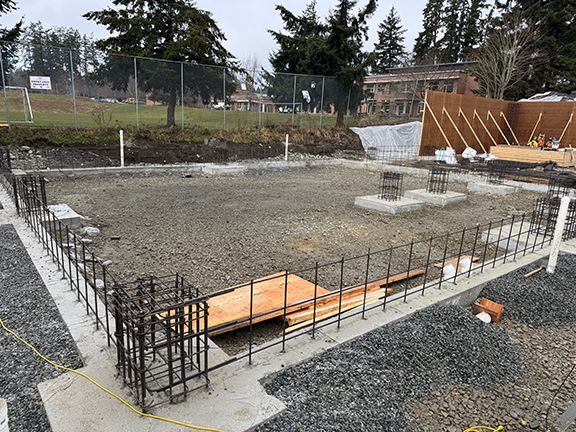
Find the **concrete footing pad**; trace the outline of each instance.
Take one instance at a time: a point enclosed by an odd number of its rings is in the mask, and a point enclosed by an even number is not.
[[[517,192],[517,188],[512,186],[500,184],[494,184],[482,182],[469,182],[468,185],[468,190],[474,192],[483,194],[496,195],[501,195],[501,196],[513,194],[513,193]]]
[[[396,201],[387,201],[379,198],[377,194],[372,196],[357,197],[355,200],[355,205],[359,207],[391,214],[397,214],[415,211],[418,210],[424,206],[424,202],[404,197]]]
[[[428,192],[424,189],[420,189],[418,190],[414,190],[406,191],[404,195],[408,198],[438,206],[444,207],[448,205],[453,204],[467,200],[467,195],[463,193],[448,191],[444,194],[436,194]]]
[[[48,206],[58,220],[59,220],[65,225],[72,229],[80,228],[81,226],[82,217],[66,204],[57,204]]]

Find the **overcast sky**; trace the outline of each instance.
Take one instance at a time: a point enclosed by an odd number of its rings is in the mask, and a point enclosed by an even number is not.
[[[282,23],[274,8],[275,4],[282,4],[291,10],[300,12],[310,0],[197,0],[196,4],[203,9],[211,11],[227,37],[226,47],[240,60],[254,54],[262,64],[266,65],[269,53],[275,49],[275,43],[266,30],[271,29],[280,30]],[[112,2],[107,0],[18,0],[19,10],[1,18],[2,24],[9,25],[15,23],[23,16],[27,23],[41,21],[45,27],[64,26],[77,28],[82,33],[93,34],[98,38],[104,37],[108,34],[104,28],[84,19],[82,16],[86,11],[103,9]],[[370,22],[370,40],[367,46],[371,49],[376,39],[377,27],[392,6],[396,7],[407,30],[406,37],[407,47],[411,51],[414,40],[421,28],[422,10],[427,0],[379,0],[378,10]],[[319,13],[324,17],[337,0],[318,0]]]

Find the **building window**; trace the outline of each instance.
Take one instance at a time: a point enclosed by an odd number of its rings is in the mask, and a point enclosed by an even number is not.
[[[419,104],[419,113],[422,114],[424,112],[425,108],[425,103],[424,101],[420,101]]]
[[[368,90],[366,91],[373,94],[375,89],[375,85],[373,84],[369,84],[366,89]]]
[[[451,93],[454,91],[454,83],[452,82],[447,82],[445,88],[446,86],[446,92]]]
[[[378,85],[378,92],[382,93],[383,92],[385,91],[385,84],[381,83],[379,84]]]
[[[404,82],[402,87],[404,92],[411,92],[412,90],[412,82]]]
[[[408,102],[406,101],[398,101],[396,107],[396,112],[398,116],[406,115],[408,111]]]

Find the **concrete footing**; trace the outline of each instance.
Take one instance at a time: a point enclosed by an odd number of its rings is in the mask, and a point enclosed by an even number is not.
[[[448,205],[453,204],[467,200],[467,195],[463,193],[448,191],[444,194],[436,194],[428,192],[424,189],[420,189],[418,190],[414,190],[406,191],[404,195],[408,198],[438,206],[444,207]]]
[[[482,240],[494,245],[498,244],[498,248],[511,252],[519,250],[523,251],[527,247],[529,247],[535,243],[538,244],[543,241],[543,236],[535,232],[529,233],[530,223],[528,220],[523,223],[521,222],[514,223],[514,225],[504,225],[500,230],[500,227],[495,227],[488,232],[487,230],[482,233]],[[497,238],[501,238],[500,242]]]
[[[418,210],[424,206],[424,202],[404,197],[396,201],[387,201],[379,198],[377,194],[372,196],[357,197],[355,200],[355,205],[359,207],[391,214],[397,214],[415,211]]]
[[[483,182],[469,182],[468,185],[468,190],[474,192],[483,194],[498,195],[503,196],[512,194],[517,192],[517,188],[513,186],[506,185],[500,184],[494,184]]]
[[[75,229],[81,227],[82,217],[66,204],[58,204],[47,206],[52,211],[56,218],[60,220],[64,225],[68,226],[68,228]]]
[[[206,174],[213,175],[229,175],[242,173],[247,171],[247,167],[239,165],[208,165],[203,167],[202,172]]]

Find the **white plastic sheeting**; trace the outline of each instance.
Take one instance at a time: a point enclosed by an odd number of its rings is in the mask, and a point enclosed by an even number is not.
[[[419,145],[422,126],[422,122],[412,122],[399,125],[389,126],[374,126],[362,128],[351,128],[352,131],[359,135],[364,149],[367,153],[369,157],[380,159],[388,156],[396,158],[415,157],[419,155]]]

